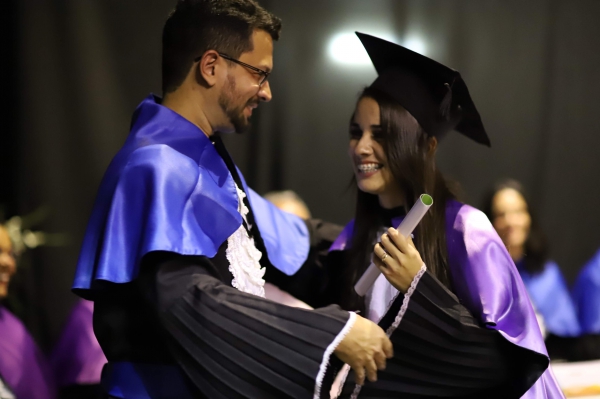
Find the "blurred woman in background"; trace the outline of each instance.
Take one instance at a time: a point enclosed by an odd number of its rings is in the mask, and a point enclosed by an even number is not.
[[[1,303],[7,297],[10,280],[16,271],[16,259],[10,237],[5,227],[0,224],[0,398],[33,399],[53,399],[55,395],[55,389],[51,373],[46,359],[21,321]]]
[[[551,358],[572,358],[560,337],[576,337],[580,335],[580,329],[573,303],[563,276],[558,265],[548,258],[548,248],[546,238],[540,227],[522,186],[519,182],[511,179],[500,181],[488,194],[484,206],[485,212],[505,245],[519,272],[538,314],[541,318],[540,324],[545,328],[547,345]]]

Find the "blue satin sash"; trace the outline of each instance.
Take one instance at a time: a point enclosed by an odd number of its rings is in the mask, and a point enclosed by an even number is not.
[[[168,251],[186,255],[215,256],[220,246],[242,223],[233,176],[207,136],[197,127],[176,113],[159,104],[159,99],[151,95],[144,100],[135,111],[131,131],[124,145],[114,158],[103,178],[86,232],[79,258],[73,288],[81,296],[90,297],[94,280],[103,280],[118,283],[126,283],[136,279],[141,257],[152,251]],[[305,223],[298,217],[281,211],[248,188],[240,173],[241,178],[271,263],[285,274],[292,275],[302,266],[309,252],[309,234]]]

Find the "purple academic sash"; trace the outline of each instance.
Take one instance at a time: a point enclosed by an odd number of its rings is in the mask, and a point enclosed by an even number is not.
[[[0,374],[5,382],[18,399],[54,399],[56,394],[52,376],[46,360],[22,322],[0,304]]]
[[[108,362],[97,340],[93,330],[93,302],[81,299],[77,303],[71,312],[58,342],[55,347],[51,357],[51,365],[59,388],[71,385],[78,385],[99,384],[103,366]]]
[[[547,353],[535,314],[525,287],[513,262],[504,245],[486,216],[480,210],[453,200],[448,202],[446,209],[446,236],[450,271],[454,292],[464,306],[487,327],[498,331],[511,343],[547,357]],[[527,399],[551,399],[564,397],[550,369],[547,369],[522,398]],[[330,251],[347,249],[350,245],[354,222],[351,221],[333,244]],[[397,226],[403,218],[397,218],[392,221]]]

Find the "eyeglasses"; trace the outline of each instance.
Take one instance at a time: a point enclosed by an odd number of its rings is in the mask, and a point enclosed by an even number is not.
[[[271,72],[266,71],[240,61],[222,53],[218,53],[221,57],[225,59],[240,65],[247,68],[261,76],[259,83],[259,86],[262,87],[267,80]],[[200,60],[201,56],[193,60],[196,62]]]

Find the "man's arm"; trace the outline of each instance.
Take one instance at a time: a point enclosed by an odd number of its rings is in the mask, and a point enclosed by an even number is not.
[[[246,398],[319,397],[321,385],[331,354],[335,354],[358,370],[358,379],[364,379],[365,371],[371,379],[376,378],[376,369],[384,367],[386,355],[391,357],[391,344],[381,329],[373,323],[333,306],[312,311],[288,307],[256,296],[244,293],[224,284],[210,274],[211,267],[209,257],[175,256],[155,266],[155,299],[160,318],[168,334],[172,353],[178,363],[198,388],[210,398]]]

